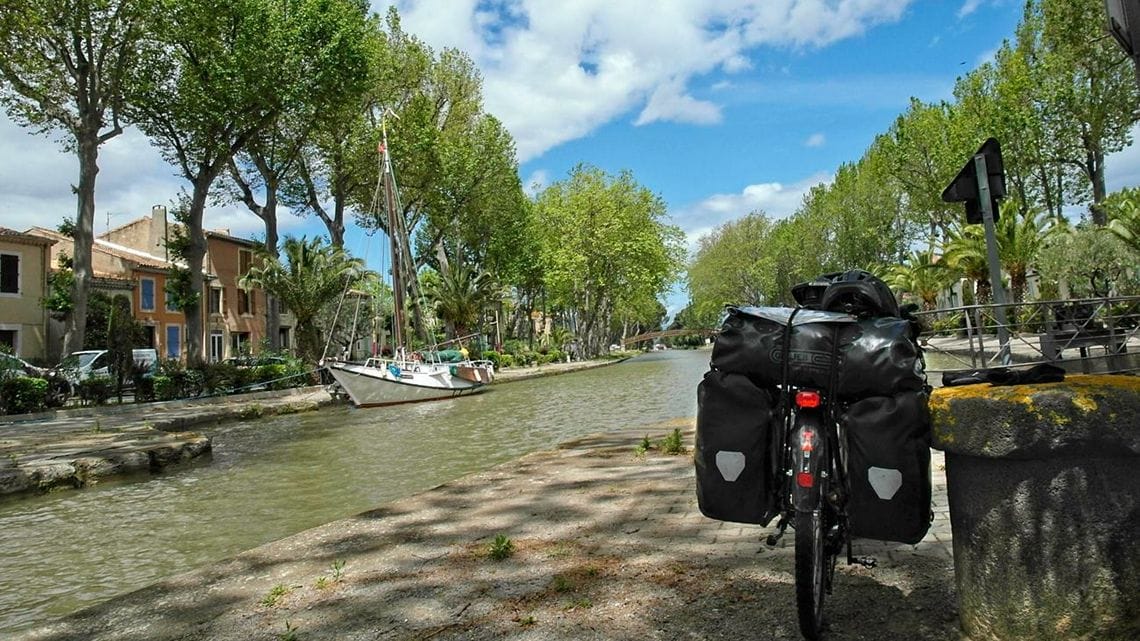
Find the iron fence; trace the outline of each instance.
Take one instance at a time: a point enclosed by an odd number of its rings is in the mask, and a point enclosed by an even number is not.
[[[1020,303],[973,305],[915,313],[925,327],[920,338],[926,352],[928,372],[1046,363],[1062,366],[1070,373],[1120,373],[1140,371],[1140,296],[1129,296],[1055,301],[1036,301]],[[1004,346],[999,342],[1000,317],[999,308],[1004,308],[1008,341]]]

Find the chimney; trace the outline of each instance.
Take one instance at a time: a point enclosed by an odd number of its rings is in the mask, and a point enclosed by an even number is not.
[[[149,237],[148,241],[147,252],[155,256],[162,256],[169,262],[169,253],[166,245],[168,237],[167,208],[161,205],[154,205],[152,211]]]

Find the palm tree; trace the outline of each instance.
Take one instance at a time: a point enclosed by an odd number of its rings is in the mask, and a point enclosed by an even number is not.
[[[1136,252],[1140,252],[1140,203],[1136,202],[1140,199],[1140,195],[1133,190],[1129,190],[1120,205],[1109,213],[1110,219],[1108,229]]]
[[[276,297],[292,312],[296,319],[299,357],[314,362],[322,355],[322,329],[317,326],[316,319],[323,308],[343,294],[348,288],[362,285],[375,278],[375,274],[365,269],[363,261],[348,254],[343,248],[329,245],[320,236],[311,239],[286,236],[281,248],[281,257],[277,258],[265,252],[260,253],[261,263],[253,267],[239,283],[243,288],[260,287]]]
[[[948,240],[944,242],[943,258],[947,267],[973,283],[976,294],[976,302],[982,304],[990,302],[991,294],[984,231],[981,225],[952,226]]]
[[[913,251],[902,265],[893,265],[888,271],[886,281],[895,290],[912,294],[921,300],[923,310],[927,311],[935,309],[938,294],[949,286],[953,279],[953,274],[942,262],[936,262],[934,250]]]
[[[435,315],[444,322],[451,337],[459,337],[466,336],[469,329],[478,324],[482,312],[496,290],[491,276],[485,271],[477,272],[463,264],[453,263],[437,274],[437,278],[427,280],[424,284],[425,295],[433,302]]]
[[[1023,299],[1026,286],[1028,272],[1035,264],[1046,240],[1056,227],[1050,217],[1044,216],[1038,209],[1027,209],[1020,216],[1015,202],[1011,200],[1002,204],[1000,218],[995,227],[999,256],[1002,268],[1009,277],[1014,302],[1020,303]]]

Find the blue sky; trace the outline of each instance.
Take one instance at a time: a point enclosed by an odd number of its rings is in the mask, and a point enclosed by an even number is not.
[[[457,47],[470,55],[483,74],[485,107],[503,121],[516,140],[523,184],[542,186],[564,178],[574,165],[585,162],[611,172],[630,170],[638,182],[664,198],[672,221],[685,231],[691,244],[718,225],[758,209],[778,218],[792,213],[809,187],[830,180],[840,163],[858,160],[875,135],[885,131],[913,97],[926,101],[950,98],[955,79],[989,58],[1005,38],[1012,38],[1023,4],[1016,0],[577,0],[399,0],[404,28],[437,49]],[[48,138],[34,137],[0,115],[0,225],[18,229],[75,216],[70,185],[77,181],[77,162]],[[97,195],[97,232],[147,214],[151,205],[169,203],[183,184],[136,130],[103,147]],[[208,210],[206,226],[255,237],[260,221],[239,205],[219,205]],[[1140,152],[1134,147],[1108,158],[1109,189],[1140,184]],[[324,233],[319,220],[283,213],[280,231],[295,235]],[[346,243],[355,253],[364,254],[364,234],[350,229]],[[685,297],[673,293],[667,303],[672,312],[684,304]],[[390,2],[373,0],[373,9],[383,12]]]

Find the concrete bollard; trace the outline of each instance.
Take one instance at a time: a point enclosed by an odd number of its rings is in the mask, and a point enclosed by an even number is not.
[[[931,396],[934,447],[945,451],[954,558],[961,626],[971,641],[1060,640],[1132,641],[1140,638],[1140,376],[1071,376],[1061,383],[999,387],[979,385],[937,389]]]

